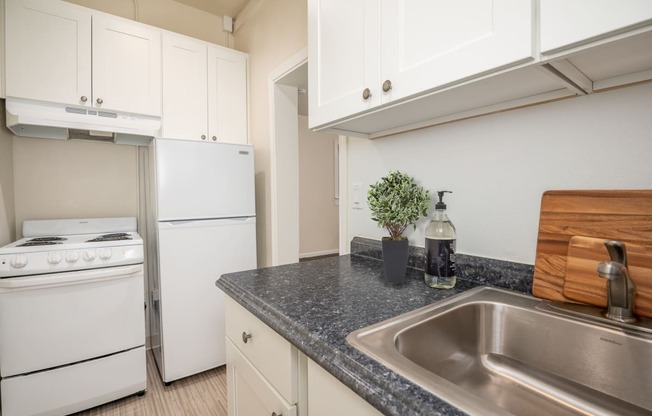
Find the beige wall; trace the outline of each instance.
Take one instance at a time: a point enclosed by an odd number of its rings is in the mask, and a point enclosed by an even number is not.
[[[66,0],[66,1],[111,14],[138,21],[147,24],[228,47],[232,46],[233,42],[232,35],[222,31],[222,17],[210,14],[200,10],[172,0]]]
[[[234,36],[235,42],[235,49],[249,53],[250,71],[250,139],[255,148],[257,233],[258,267],[271,266],[271,232],[270,159],[270,131],[268,85],[269,74],[301,50],[307,47],[307,2],[303,0],[251,0],[237,17]]]
[[[4,127],[6,122],[5,117],[4,100],[0,100],[0,247],[5,245],[15,240],[15,219],[14,196],[13,165],[13,143],[11,133]]]
[[[311,132],[308,128],[308,117],[299,115],[299,171],[300,239],[299,254],[301,258],[338,252],[338,236],[339,212],[335,197],[335,145],[338,139],[337,135],[324,133]]]
[[[22,221],[26,219],[81,218],[87,217],[138,216],[138,170],[137,147],[79,141],[65,141],[16,137],[13,140],[14,185],[17,237],[21,236]]]

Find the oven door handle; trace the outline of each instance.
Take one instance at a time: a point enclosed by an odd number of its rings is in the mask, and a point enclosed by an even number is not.
[[[99,281],[142,276],[143,274],[143,264],[135,265],[84,270],[71,272],[54,273],[50,274],[0,279],[0,289],[20,289],[44,287],[61,286],[75,284],[93,283]]]

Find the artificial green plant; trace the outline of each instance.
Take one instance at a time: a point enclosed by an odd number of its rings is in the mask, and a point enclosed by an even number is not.
[[[429,192],[416,184],[413,178],[406,174],[396,171],[390,171],[388,175],[370,186],[367,195],[367,202],[372,214],[372,220],[376,221],[379,227],[388,229],[391,240],[399,240],[406,239],[402,234],[408,226],[412,225],[416,230],[416,222],[422,217],[426,217],[430,199]]]

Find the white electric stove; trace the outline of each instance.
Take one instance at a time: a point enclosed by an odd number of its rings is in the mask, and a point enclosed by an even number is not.
[[[0,398],[3,416],[49,415],[53,416],[73,413],[132,394],[145,392],[147,386],[145,356],[143,241],[137,233],[136,218],[103,218],[91,219],[24,221],[23,238],[0,249]]]
[[[25,221],[23,225],[23,238],[0,249],[0,278],[13,277],[99,268],[143,263],[143,241],[136,232],[136,218],[106,218],[97,219],[47,220]]]

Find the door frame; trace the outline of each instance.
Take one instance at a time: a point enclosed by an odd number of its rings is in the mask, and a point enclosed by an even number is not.
[[[289,219],[284,219],[280,211],[282,202],[291,201],[296,201],[298,213],[298,186],[285,188],[281,186],[280,179],[285,175],[293,175],[299,180],[298,155],[296,164],[284,164],[282,173],[278,162],[279,158],[278,150],[291,141],[298,147],[298,128],[296,136],[285,131],[283,135],[277,134],[279,129],[289,121],[285,121],[284,110],[277,109],[277,100],[280,94],[287,93],[288,86],[280,83],[282,79],[309,62],[307,49],[303,49],[271,72],[268,77],[268,91],[270,114],[270,155],[271,225],[271,237],[272,267],[281,264],[298,262],[299,250],[299,217],[295,216],[292,224],[288,224]],[[339,152],[339,251],[340,255],[349,253],[347,218],[346,208],[348,204],[347,191],[347,138],[340,135],[338,140]],[[281,243],[285,246],[296,247],[296,256],[292,253],[285,253],[280,249]],[[290,121],[296,126],[296,120]]]

